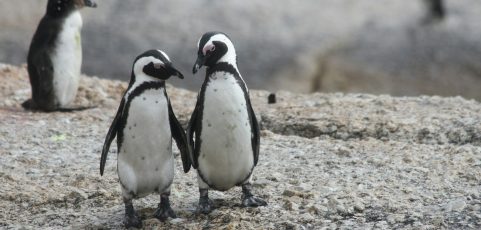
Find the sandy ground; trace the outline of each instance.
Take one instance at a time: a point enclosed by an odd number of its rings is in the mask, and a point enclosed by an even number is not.
[[[180,156],[176,158],[176,171],[171,202],[179,218],[161,222],[151,216],[158,202],[157,194],[138,200],[133,204],[141,212],[145,228],[186,229],[361,229],[369,228],[430,229],[481,229],[481,103],[460,98],[422,97],[403,98],[357,94],[324,94],[300,95],[283,92],[277,92],[278,104],[267,105],[267,91],[251,91],[253,103],[263,124],[260,162],[254,174],[254,192],[268,201],[269,206],[258,208],[240,208],[240,189],[236,188],[226,192],[211,192],[217,209],[209,215],[195,214],[198,195],[194,172],[182,174]],[[99,176],[99,159],[103,140],[127,83],[83,77],[76,105],[97,105],[95,109],[73,113],[33,113],[22,110],[18,105],[30,95],[27,75],[24,69],[0,64],[0,228],[55,229],[73,228],[78,229],[121,228],[124,211],[116,170],[116,146],[112,146],[104,177]],[[174,109],[183,124],[189,116],[195,102],[196,93],[169,87],[168,92],[172,100]]]

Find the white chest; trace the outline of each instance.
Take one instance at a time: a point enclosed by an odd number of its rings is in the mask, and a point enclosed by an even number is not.
[[[215,184],[217,188],[227,189],[244,180],[253,168],[253,156],[251,138],[251,128],[244,93],[235,78],[229,74],[218,73],[211,77],[212,79],[206,87],[204,105],[201,136],[202,140],[199,159],[199,167],[202,173],[211,184]]]
[[[168,103],[164,93],[163,89],[153,90],[146,90],[146,91],[140,95],[134,98],[130,104],[127,121],[123,133],[123,144],[119,147],[118,164],[118,171],[120,179],[124,186],[129,190],[140,196],[146,195],[153,192],[162,190],[171,183],[174,175],[172,148],[172,142],[169,119],[168,108]]]
[[[70,104],[75,98],[78,87],[78,84],[80,75],[82,58],[81,39],[82,18],[79,12],[75,12],[68,16],[65,20],[61,30],[58,35],[52,59],[54,70],[53,84],[57,101],[59,105],[64,106]]]

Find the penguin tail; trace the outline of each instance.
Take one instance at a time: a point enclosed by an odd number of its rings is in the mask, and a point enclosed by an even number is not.
[[[25,101],[20,105],[26,110],[35,110],[36,108],[36,107],[32,99],[29,99]]]

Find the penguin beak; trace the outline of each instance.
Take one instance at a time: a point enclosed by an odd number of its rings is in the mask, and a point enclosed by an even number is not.
[[[97,4],[92,0],[84,0],[84,5],[88,7],[96,8],[97,6]]]
[[[168,70],[171,74],[171,75],[176,76],[181,79],[184,79],[184,77],[182,73],[172,66],[170,66],[169,65]]]
[[[197,59],[194,65],[193,70],[193,74],[197,74],[195,73],[205,64],[206,56],[205,56],[201,54],[199,54]]]

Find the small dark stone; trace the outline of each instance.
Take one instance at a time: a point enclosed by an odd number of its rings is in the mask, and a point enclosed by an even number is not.
[[[135,139],[135,136],[132,136],[133,139]]]
[[[159,168],[157,167],[156,166],[155,171],[159,171]]]
[[[154,102],[157,104],[158,104],[158,101]]]
[[[143,156],[142,155],[141,160],[145,160],[145,157]]]
[[[270,95],[269,93],[268,100],[268,104],[275,104],[276,102],[276,95],[275,93],[271,93]]]
[[[209,122],[208,125],[208,127],[211,127],[212,126]]]
[[[146,97],[143,97],[144,102],[146,99]]]
[[[217,92],[217,89],[214,89],[214,92]]]
[[[133,128],[130,126],[127,128],[130,130]]]

